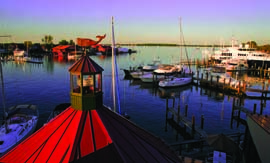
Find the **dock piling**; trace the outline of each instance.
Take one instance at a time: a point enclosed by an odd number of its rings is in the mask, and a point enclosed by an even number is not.
[[[204,125],[204,115],[202,113],[201,118],[201,129],[203,129]]]
[[[187,117],[188,105],[185,105],[185,117]]]
[[[256,108],[257,104],[255,103],[254,102],[253,113],[254,114],[256,114]]]

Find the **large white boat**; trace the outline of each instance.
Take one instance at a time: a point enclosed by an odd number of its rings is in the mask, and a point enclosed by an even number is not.
[[[244,45],[244,47],[241,43],[239,46],[234,45],[233,41],[231,47],[225,47],[218,50],[214,51],[214,55],[211,57],[215,60],[220,62],[223,60],[240,59],[247,60],[248,65],[250,66],[263,67],[267,64],[269,65],[270,63],[270,54],[259,51],[256,50],[256,48],[252,48],[247,44]]]
[[[5,116],[4,124],[1,126],[0,131],[0,155],[1,155],[5,153],[11,149],[25,139],[35,131],[38,120],[39,115],[38,112],[36,105],[30,105],[26,104],[24,105],[17,105],[9,108],[8,111]]]

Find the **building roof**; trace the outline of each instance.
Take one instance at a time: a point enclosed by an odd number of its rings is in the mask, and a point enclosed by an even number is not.
[[[88,56],[86,55],[87,56],[83,56],[70,67],[69,70],[70,72],[75,74],[86,73],[90,73],[101,72],[105,70],[101,67],[94,61]]]
[[[154,136],[148,132],[142,129],[123,117],[105,107],[102,107],[96,110],[85,111],[75,110],[71,107],[70,107],[63,112],[40,129],[5,155],[0,158],[0,162],[118,162],[116,163],[125,162],[182,162],[180,158],[160,139]]]
[[[57,50],[61,50],[69,48],[73,48],[74,50],[74,46],[72,45],[59,45],[57,46],[52,48],[52,50],[55,50],[53,51]]]

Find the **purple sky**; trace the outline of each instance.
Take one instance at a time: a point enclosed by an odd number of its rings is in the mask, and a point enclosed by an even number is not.
[[[188,0],[184,1],[178,0],[92,0],[6,0],[1,2],[0,11],[0,18],[1,22],[0,31],[0,35],[12,35],[12,41],[17,42],[21,42],[28,40],[35,42],[41,42],[41,38],[48,33],[54,37],[54,43],[58,43],[61,39],[74,40],[78,37],[95,38],[96,35],[107,34],[107,38],[102,43],[110,43],[111,28],[110,24],[111,16],[114,16],[115,22],[115,32],[116,42],[121,43],[179,43],[179,17],[181,17],[183,30],[186,42],[192,44],[210,44],[214,43],[218,44],[223,41],[228,44],[233,36],[241,42],[246,42],[250,40],[254,40],[259,44],[263,44],[270,43],[270,20],[269,0]],[[7,41],[0,37],[0,42]]]

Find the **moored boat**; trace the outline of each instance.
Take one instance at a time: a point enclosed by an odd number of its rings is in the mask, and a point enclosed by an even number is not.
[[[62,103],[58,105],[52,110],[52,111],[47,121],[48,122],[53,119],[60,114],[66,109],[71,106],[71,103]]]
[[[145,71],[154,71],[155,69],[159,69],[158,68],[161,63],[161,61],[159,57],[156,59],[155,57],[153,61],[151,61],[153,62],[143,66],[142,70]]]
[[[233,59],[226,61],[226,71],[240,71],[247,70],[248,68],[247,60],[241,59]]]
[[[161,75],[168,74],[172,74],[180,72],[180,68],[174,65],[168,65],[164,64],[162,65],[161,65],[156,69],[153,71],[155,75],[156,74]]]
[[[1,126],[0,131],[0,153],[3,154],[7,152],[11,149],[29,136],[35,131],[39,116],[37,106],[28,104],[25,104],[21,105],[17,105],[9,108],[5,118],[4,124]]]
[[[169,88],[170,87],[178,87],[187,85],[191,83],[192,81],[192,77],[169,77],[171,78],[166,78],[160,81],[159,82],[159,87]]]
[[[255,48],[250,47],[248,44],[245,44],[244,47],[241,43],[238,47],[235,43],[236,42],[232,40],[232,46],[230,47],[221,48],[221,49],[214,51],[214,55],[211,57],[215,60],[219,62],[224,61],[222,60],[241,59],[247,60],[248,65],[251,66],[258,66],[262,67],[267,64],[269,65],[270,63],[270,54],[259,51]]]
[[[16,48],[13,52],[14,57],[22,57],[27,56],[27,52],[24,50],[23,50]]]
[[[77,59],[81,57],[84,53],[83,51],[70,51],[72,52],[68,52],[67,56],[68,60]]]

